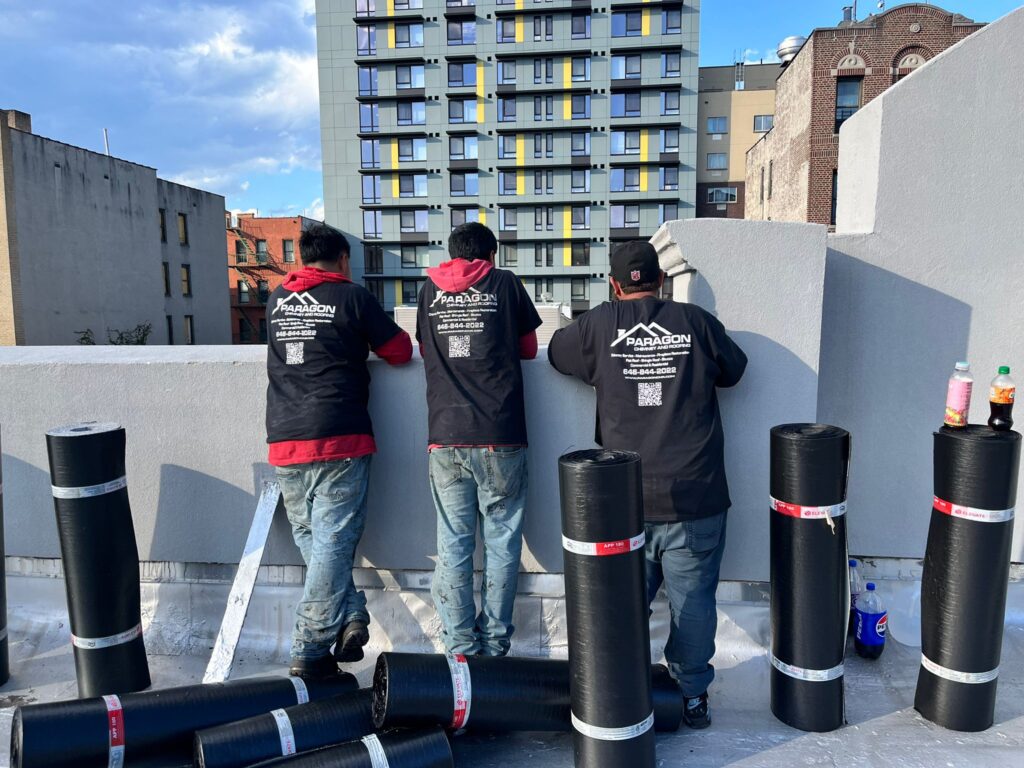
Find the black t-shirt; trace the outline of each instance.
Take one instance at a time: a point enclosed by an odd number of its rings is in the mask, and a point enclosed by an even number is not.
[[[636,451],[642,458],[645,517],[650,522],[668,522],[705,517],[724,512],[730,505],[724,462],[724,436],[715,387],[731,387],[739,381],[746,367],[747,357],[726,333],[721,321],[695,305],[648,298],[604,303],[554,335],[548,348],[549,361],[559,371],[579,378],[597,389],[598,442],[608,449]]]
[[[510,271],[491,269],[480,281],[460,292],[443,291],[431,280],[427,280],[419,296],[417,339],[421,344],[426,374],[429,430],[428,444],[454,446],[525,445],[527,441],[522,374],[519,349],[520,337],[534,331],[542,322],[521,282]]]
[[[371,348],[380,348],[402,331],[366,289],[349,282],[324,282],[302,291],[291,291],[279,286],[270,296],[266,316],[269,333],[268,348],[268,379],[266,425],[269,443],[296,440],[308,440],[347,435],[373,435],[368,409],[370,375],[366,363]]]

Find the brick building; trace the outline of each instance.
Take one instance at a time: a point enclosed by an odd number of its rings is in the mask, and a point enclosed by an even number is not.
[[[290,217],[258,217],[253,214],[240,213],[235,216],[236,226],[232,226],[232,214],[226,214],[227,254],[230,292],[232,339],[234,344],[267,343],[267,329],[265,317],[266,302],[270,293],[282,283],[287,274],[300,268],[299,241],[303,231],[318,222],[302,216]]]
[[[839,26],[814,30],[787,64],[777,82],[774,127],[747,152],[745,217],[751,219],[835,224],[835,197],[840,125],[857,110],[918,67],[983,26],[959,14],[951,13],[930,4],[904,4],[857,22],[848,8]]]

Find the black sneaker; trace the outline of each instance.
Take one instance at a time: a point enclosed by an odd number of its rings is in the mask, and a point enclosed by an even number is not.
[[[698,729],[703,729],[709,727],[711,723],[708,701],[708,696],[706,692],[696,697],[688,697],[685,701],[683,716],[683,720],[689,728]]]
[[[332,655],[329,654],[312,659],[292,659],[288,675],[306,680],[322,680],[331,678],[339,675],[337,663]]]
[[[338,637],[334,651],[334,660],[338,663],[347,663],[358,662],[364,658],[363,647],[369,643],[369,634],[366,622],[355,620],[345,625]]]

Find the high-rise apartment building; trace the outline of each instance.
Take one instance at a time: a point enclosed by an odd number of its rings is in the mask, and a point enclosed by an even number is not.
[[[775,108],[775,81],[781,71],[780,64],[751,64],[739,62],[728,66],[701,67],[699,71],[697,145],[697,178],[696,217],[744,218],[744,194],[746,170],[746,153],[772,126]]]
[[[499,237],[498,265],[516,270],[537,300],[548,296],[582,311],[606,299],[609,250],[616,241],[651,236],[663,221],[694,215],[699,1],[546,0],[317,0],[317,18],[326,221],[344,231],[353,243],[355,279],[364,281],[387,308],[414,303],[428,266],[446,260],[446,240],[453,227],[469,220],[488,224]]]

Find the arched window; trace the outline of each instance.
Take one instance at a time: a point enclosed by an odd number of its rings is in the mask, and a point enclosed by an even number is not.
[[[902,52],[897,58],[893,72],[893,83],[898,82],[924,64],[930,58],[920,49],[916,50]]]

